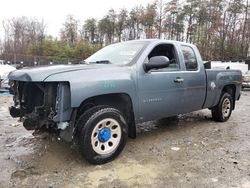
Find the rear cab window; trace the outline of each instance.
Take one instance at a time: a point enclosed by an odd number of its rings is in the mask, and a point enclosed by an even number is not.
[[[198,64],[196,56],[194,51],[190,46],[182,45],[181,46],[181,50],[183,54],[185,66],[187,71],[197,71],[198,69]]]

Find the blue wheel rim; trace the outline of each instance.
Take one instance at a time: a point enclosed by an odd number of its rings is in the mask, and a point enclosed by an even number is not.
[[[103,143],[108,141],[111,137],[111,132],[109,128],[103,128],[99,131],[98,136],[99,141]]]

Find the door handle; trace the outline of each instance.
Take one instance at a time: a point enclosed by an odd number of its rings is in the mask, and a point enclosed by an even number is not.
[[[178,77],[173,81],[176,83],[183,83],[184,81],[184,79],[179,77]]]

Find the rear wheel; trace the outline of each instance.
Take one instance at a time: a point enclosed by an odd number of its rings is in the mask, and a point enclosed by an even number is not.
[[[219,103],[216,106],[212,108],[212,116],[214,120],[219,122],[223,122],[227,121],[230,117],[232,112],[233,106],[233,100],[232,95],[226,92],[221,96]]]
[[[93,164],[102,164],[108,162],[112,160],[120,154],[124,147],[126,143],[127,137],[127,125],[125,121],[121,112],[117,109],[105,106],[97,106],[90,109],[85,113],[81,116],[77,124],[78,130],[81,134],[78,134],[79,143],[79,147],[80,151],[85,159],[89,162]]]

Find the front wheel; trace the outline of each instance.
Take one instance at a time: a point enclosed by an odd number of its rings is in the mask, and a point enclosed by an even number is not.
[[[97,106],[90,109],[85,113],[81,116],[76,126],[81,128],[77,130],[81,131],[80,132],[79,137],[79,147],[80,151],[85,159],[89,162],[93,164],[103,164],[112,160],[120,154],[124,147],[126,143],[127,137],[127,131],[128,131],[126,122],[123,117],[122,113],[118,110],[110,107],[104,106]]]
[[[233,106],[233,100],[232,95],[228,93],[224,93],[221,97],[219,102],[216,106],[212,108],[212,116],[214,120],[219,122],[223,122],[227,121],[230,117],[232,112]]]

